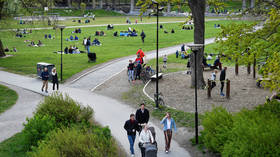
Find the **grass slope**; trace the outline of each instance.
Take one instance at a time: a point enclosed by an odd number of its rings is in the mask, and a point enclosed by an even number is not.
[[[0,114],[4,112],[4,111],[8,109],[13,105],[15,104],[18,98],[18,97],[17,93],[13,90],[12,90],[5,86],[1,85],[0,86]]]
[[[145,51],[155,50],[156,44],[156,28],[155,24],[148,24],[146,25],[131,25],[131,27],[136,29],[140,33],[143,29],[146,34],[145,44],[142,43],[140,37],[113,37],[113,32],[123,30],[127,30],[128,26],[115,26],[115,29],[107,31],[105,27],[82,28],[82,33],[77,35],[80,40],[78,41],[64,41],[71,35],[76,35],[71,33],[74,29],[69,28],[64,30],[63,43],[63,48],[72,45],[76,45],[81,50],[85,50],[82,44],[83,37],[91,36],[93,41],[95,30],[105,30],[106,36],[97,38],[102,42],[102,46],[97,47],[92,45],[90,50],[96,52],[98,58],[96,63],[88,63],[86,54],[63,55],[63,60],[64,70],[63,77],[66,79],[79,72],[94,65],[106,62],[116,58],[132,55],[134,55],[139,48],[141,48]],[[24,38],[16,38],[14,33],[10,32],[1,32],[1,38],[5,47],[11,48],[15,46],[19,50],[16,53],[12,52],[6,53],[14,56],[6,58],[0,58],[0,65],[8,71],[24,74],[36,74],[36,62],[45,62],[52,63],[59,67],[60,61],[60,56],[52,52],[60,50],[60,30],[41,30],[39,31],[33,31],[33,33],[28,35]],[[175,30],[175,34],[164,34],[162,28],[159,33],[159,48],[162,48],[187,42],[193,41],[193,31],[181,30],[179,24],[175,23],[176,24],[163,24],[165,30],[170,31],[173,27]],[[223,25],[227,25],[233,22],[241,23],[243,21],[212,21],[210,22],[206,22],[206,32],[205,38],[210,38],[215,36],[220,30],[213,27],[215,23],[219,23]],[[30,43],[24,43],[24,40],[33,40],[37,43],[39,39],[46,45],[42,47],[32,47],[26,46]],[[51,34],[57,38],[52,40],[48,39],[44,39],[44,34]]]

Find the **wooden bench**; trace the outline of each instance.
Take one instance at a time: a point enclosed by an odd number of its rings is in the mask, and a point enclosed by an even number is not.
[[[161,79],[163,77],[163,73],[158,73],[158,79]],[[152,81],[156,81],[156,74],[152,76],[151,79]]]

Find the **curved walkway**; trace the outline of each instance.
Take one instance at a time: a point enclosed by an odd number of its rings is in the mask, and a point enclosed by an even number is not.
[[[19,132],[23,129],[23,123],[26,122],[26,118],[28,117],[32,117],[33,114],[32,114],[38,104],[43,98],[41,95],[36,94],[33,92],[20,88],[0,82],[0,84],[2,84],[16,91],[19,97],[15,105],[14,105],[9,109],[0,115],[0,142],[10,137]]]
[[[125,57],[127,58],[120,59],[115,62],[109,64],[105,64],[98,69],[91,71],[79,78],[69,83],[60,86],[60,91],[68,95],[74,99],[80,102],[84,105],[89,105],[94,109],[95,113],[94,117],[100,124],[104,126],[108,126],[111,130],[112,135],[116,138],[126,151],[129,152],[129,144],[127,138],[126,133],[123,128],[125,120],[129,119],[130,113],[134,113],[136,109],[129,106],[111,98],[93,93],[94,89],[123,70],[127,66],[129,57]],[[3,71],[0,71],[0,81],[29,90],[35,92],[42,94],[44,94],[40,92],[41,84],[41,80],[7,72]],[[177,157],[186,157],[190,156],[188,152],[180,146],[176,141],[172,140],[172,145],[171,152],[167,155],[164,152],[164,137],[161,128],[156,127],[153,123],[149,123],[156,128],[157,136],[157,140],[159,144],[159,151],[158,156],[161,157],[168,156]],[[180,45],[173,46],[159,50],[159,56],[166,54],[173,54],[176,50],[180,48]],[[147,53],[147,59],[155,58],[155,50]],[[204,40],[206,45],[214,42],[214,38]],[[136,155],[140,154],[137,144],[139,143],[136,139],[135,147]],[[36,106],[25,108],[25,109],[32,113]],[[21,120],[25,120],[26,116],[22,114]],[[17,120],[17,124],[22,124],[22,121]],[[8,114],[17,114],[13,112]],[[7,121],[4,119],[0,120],[1,121]],[[9,123],[5,123],[6,127]],[[36,98],[37,104],[38,102]]]

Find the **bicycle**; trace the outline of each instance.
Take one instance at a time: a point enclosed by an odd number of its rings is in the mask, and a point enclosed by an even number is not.
[[[165,103],[163,99],[163,94],[160,92],[158,95],[158,104],[162,106],[165,106]],[[154,97],[154,101],[156,104],[157,100],[157,95],[155,92]]]

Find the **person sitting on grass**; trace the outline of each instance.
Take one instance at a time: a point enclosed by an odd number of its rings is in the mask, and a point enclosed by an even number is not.
[[[114,32],[113,36],[116,37],[118,37],[118,32],[116,32],[118,31]]]
[[[52,39],[52,37],[50,33],[48,36],[49,39]]]
[[[101,31],[100,34],[100,36],[105,36],[105,32],[103,31]]]
[[[73,54],[73,48],[70,44],[69,50],[69,54]]]
[[[44,36],[46,40],[48,37],[48,35],[46,34]]]
[[[35,42],[32,40],[30,44],[30,45],[27,46],[35,46]]]
[[[78,33],[81,33],[81,29],[79,27],[78,29]]]
[[[68,54],[68,47],[65,47],[64,52],[64,54]]]
[[[38,44],[36,45],[41,46],[43,45],[41,41],[39,40],[38,39]]]
[[[174,28],[173,30],[172,28],[171,33],[175,33]]]
[[[9,48],[7,46],[4,50],[4,52],[9,52]]]
[[[75,38],[71,35],[69,39],[71,40],[69,41],[73,41],[74,39]]]
[[[13,47],[13,52],[17,52],[17,51],[16,47]]]
[[[75,35],[75,39],[76,41],[80,39]]]
[[[100,41],[96,38],[95,38],[92,44],[98,46],[102,45],[101,44]]]
[[[215,60],[213,65],[214,67],[214,69],[218,69],[222,70],[222,63],[220,61],[220,57],[218,56],[216,56],[216,60]]]
[[[73,50],[73,54],[80,54],[80,49],[79,51],[78,47],[75,47],[74,52]]]

